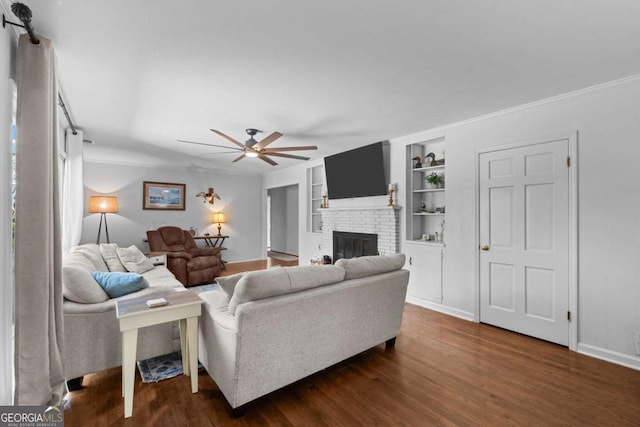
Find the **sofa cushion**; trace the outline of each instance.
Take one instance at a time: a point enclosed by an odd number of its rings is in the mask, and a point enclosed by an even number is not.
[[[339,259],[334,265],[344,268],[346,280],[359,278],[392,271],[401,269],[405,263],[405,254],[394,254],[385,256],[369,256],[347,259]]]
[[[110,244],[101,243],[100,246],[100,251],[105,262],[110,272],[126,272],[126,269],[118,257],[117,253],[118,245],[114,243],[115,244]]]
[[[345,273],[341,267],[327,265],[329,266],[322,266],[289,267],[285,268],[280,267],[246,273],[238,282],[229,303],[229,311],[234,315],[238,306],[242,303],[295,292],[342,281]]]
[[[134,245],[132,245],[127,248],[122,248],[118,247],[116,250],[118,258],[122,264],[123,264],[127,271],[134,273],[141,274],[154,268],[153,263],[141,252],[139,248]]]
[[[216,281],[225,294],[230,298],[233,296],[234,291],[237,284],[243,276],[248,273],[241,272],[233,275],[221,277],[217,277]]]
[[[89,304],[104,302],[110,298],[108,296],[91,275],[91,272],[94,268],[93,264],[80,253],[72,253],[65,256],[62,269],[63,291],[64,298],[75,302]]]
[[[63,266],[70,266],[82,269],[90,273],[90,272],[95,271],[95,266],[87,257],[80,253],[69,253],[63,257]]]
[[[182,283],[164,266],[159,265],[148,271],[142,274],[142,275],[147,281],[150,287],[161,287],[180,288],[184,287]]]
[[[345,273],[344,269],[338,266],[326,265],[315,265],[313,266],[307,266],[285,267],[284,269],[288,274],[290,281],[290,288],[291,292],[303,290],[343,281],[345,277]]]
[[[86,258],[92,263],[94,267],[91,271],[108,271],[108,268],[104,260],[100,251],[100,245],[93,243],[89,243],[74,247],[69,251],[72,253],[77,253],[81,254]]]
[[[95,280],[104,290],[110,298],[117,298],[140,290],[148,287],[149,286],[145,278],[139,274],[123,272],[92,272],[91,274]]]

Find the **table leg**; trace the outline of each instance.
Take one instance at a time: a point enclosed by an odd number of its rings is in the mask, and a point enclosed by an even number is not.
[[[122,374],[123,378],[124,398],[124,417],[128,418],[132,416],[132,411],[134,387],[135,367],[135,363],[137,348],[137,329],[130,329],[122,332],[123,346],[123,369]]]
[[[191,383],[192,393],[196,393],[198,390],[198,370],[197,366],[198,360],[198,317],[190,317],[186,319],[188,339],[187,339],[190,369],[191,373]]]
[[[189,376],[190,374],[190,367],[188,362],[189,358],[188,338],[187,331],[187,324],[186,319],[180,319],[180,338],[182,359],[183,373],[184,375]]]
[[[126,352],[125,343],[124,332],[122,332],[121,335],[121,349],[122,371],[122,397],[126,396],[125,395],[125,363],[126,365],[125,356]]]

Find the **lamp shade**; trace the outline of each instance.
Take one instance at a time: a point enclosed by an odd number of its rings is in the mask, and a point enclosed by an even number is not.
[[[118,213],[118,201],[116,196],[91,196],[89,202],[89,206],[88,213]]]
[[[213,223],[224,223],[227,221],[223,212],[217,212],[213,214]]]

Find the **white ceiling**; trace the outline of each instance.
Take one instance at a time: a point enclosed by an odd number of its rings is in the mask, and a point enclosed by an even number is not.
[[[316,158],[357,146],[405,135],[619,78],[640,73],[640,3],[636,0],[513,0],[303,1],[265,0],[241,1],[23,0],[32,9],[35,31],[53,40],[57,50],[61,87],[75,122],[96,145],[86,146],[85,157],[89,160],[210,168],[229,172],[264,173],[276,169],[256,158],[230,164],[236,154],[206,155],[223,149],[177,143],[178,139],[228,144],[207,129],[216,128],[244,142],[247,127],[285,134],[272,147],[318,144],[318,152],[305,152]],[[280,168],[295,165],[301,161],[277,159]]]

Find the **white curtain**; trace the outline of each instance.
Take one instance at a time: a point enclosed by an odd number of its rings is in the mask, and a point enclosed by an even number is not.
[[[58,176],[57,119],[57,85],[55,52],[49,39],[40,38],[40,45],[33,45],[26,35],[21,35],[18,46],[17,91],[16,216],[15,268],[15,371],[16,376],[15,405],[56,405],[61,403],[65,392],[62,350],[63,342],[61,265],[61,236]]]
[[[67,129],[65,137],[66,137],[66,155],[64,164],[63,183],[62,226],[62,247],[63,253],[68,253],[71,248],[79,244],[82,232],[84,206],[83,165],[83,135],[82,131],[78,130],[75,136],[70,129]]]

